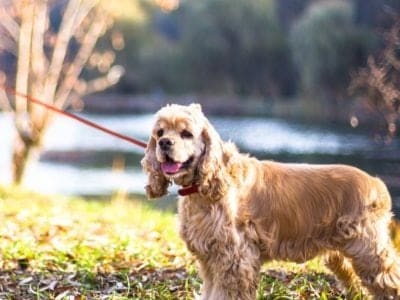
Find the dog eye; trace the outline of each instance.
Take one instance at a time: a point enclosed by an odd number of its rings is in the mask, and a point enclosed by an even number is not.
[[[190,132],[186,130],[183,130],[181,133],[181,137],[184,138],[192,138],[193,136],[194,135]]]
[[[159,129],[156,133],[158,137],[161,137],[162,136],[164,132],[163,129]]]

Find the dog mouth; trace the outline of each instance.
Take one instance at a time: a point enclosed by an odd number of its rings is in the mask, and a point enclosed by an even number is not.
[[[191,165],[194,160],[194,156],[192,156],[187,160],[184,162],[177,162],[167,155],[165,157],[165,161],[161,163],[161,169],[165,174],[170,175],[174,175],[185,169],[187,169]]]

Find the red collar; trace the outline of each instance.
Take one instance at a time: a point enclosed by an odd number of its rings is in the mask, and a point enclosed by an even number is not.
[[[193,185],[183,187],[177,191],[180,196],[187,196],[196,193],[198,193],[199,189],[198,191],[199,186],[196,184],[191,184]]]

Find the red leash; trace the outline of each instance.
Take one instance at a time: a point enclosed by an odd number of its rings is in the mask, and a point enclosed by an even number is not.
[[[0,88],[9,94],[22,97],[28,101],[35,104],[46,108],[47,109],[80,122],[86,125],[101,131],[113,136],[131,143],[143,148],[147,147],[146,143],[140,140],[124,135],[97,124],[93,122],[79,116],[62,110],[50,104],[45,103],[28,95],[18,92],[11,88],[3,86],[0,86]]]

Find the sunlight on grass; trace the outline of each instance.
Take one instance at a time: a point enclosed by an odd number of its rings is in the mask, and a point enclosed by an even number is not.
[[[0,270],[13,270],[9,275],[18,277],[20,284],[17,292],[23,293],[24,279],[26,284],[39,280],[36,276],[47,278],[50,273],[58,274],[61,278],[49,278],[61,283],[71,275],[80,293],[85,290],[98,289],[110,295],[110,291],[105,291],[101,286],[97,286],[99,274],[106,276],[116,276],[117,290],[126,292],[126,296],[134,294],[146,293],[152,289],[154,296],[160,291],[165,296],[170,287],[167,282],[175,280],[180,271],[181,280],[187,277],[186,267],[193,262],[177,234],[176,225],[176,218],[173,213],[155,210],[137,201],[87,201],[80,199],[70,199],[58,196],[43,196],[13,188],[0,188],[0,218],[2,222],[0,229]],[[52,290],[36,281],[40,289],[47,288],[46,293],[53,292],[53,296],[60,293],[55,286]],[[146,292],[146,284],[155,285]],[[61,290],[65,290],[65,284],[59,283]],[[178,290],[176,283],[173,289]],[[159,280],[160,284],[155,283]]]
[[[11,187],[0,187],[0,285],[0,299],[193,299],[194,292],[198,293],[200,284],[193,258],[188,252],[178,235],[176,215],[169,211],[158,210],[138,200],[116,197],[108,201],[99,201],[57,196],[46,196]],[[326,272],[321,260],[317,259],[302,265],[278,262],[267,263],[263,268],[258,295],[258,299],[344,299],[333,276]]]

